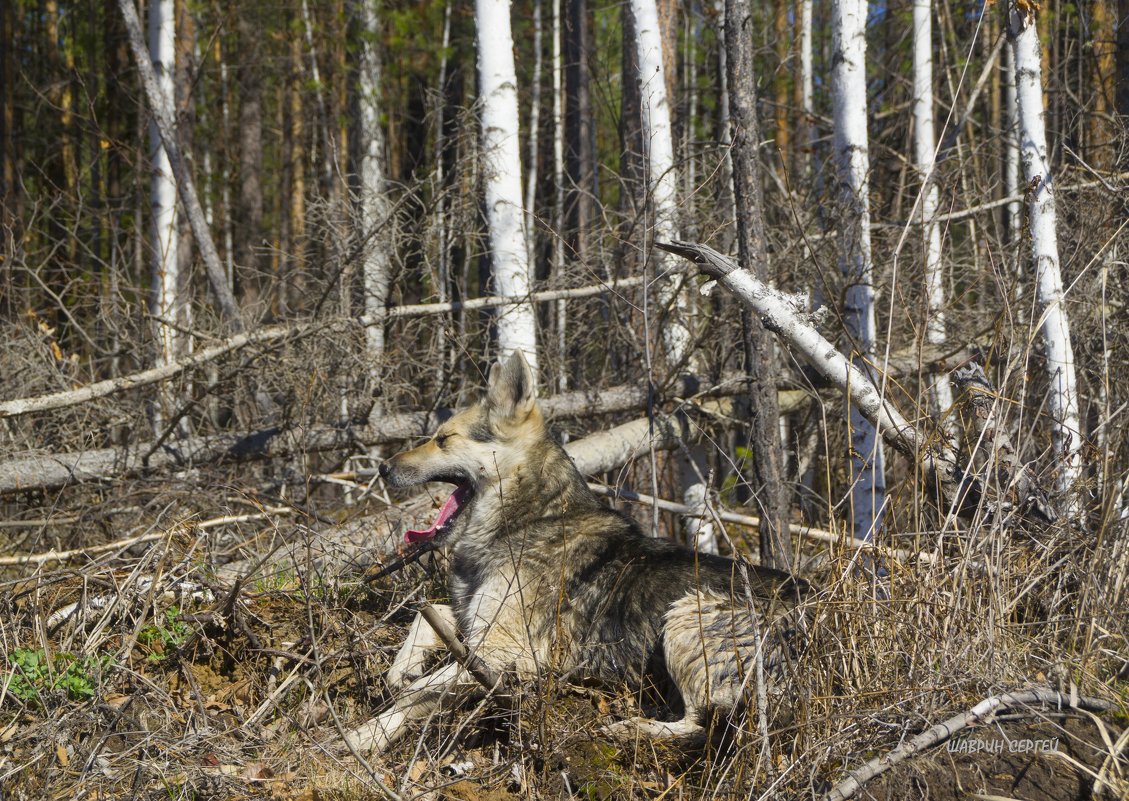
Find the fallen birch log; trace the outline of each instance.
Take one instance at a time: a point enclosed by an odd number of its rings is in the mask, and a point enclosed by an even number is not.
[[[277,428],[168,441],[156,446],[148,442],[120,447],[59,454],[31,454],[0,462],[0,496],[29,491],[57,489],[72,484],[102,481],[218,463],[234,463],[333,450],[352,450],[429,435],[453,410],[441,409],[434,412],[415,412],[384,416],[372,426],[354,425]],[[680,376],[656,399],[646,386],[624,385],[595,391],[564,393],[541,400],[541,408],[549,420],[638,410],[663,400],[730,396],[743,392],[744,380],[734,375],[714,385],[702,385],[694,376]]]
[[[968,479],[961,468],[953,445],[942,432],[925,432],[909,422],[861,370],[820,334],[799,298],[787,295],[759,281],[751,272],[709,246],[693,243],[655,243],[660,248],[684,257],[729,291],[743,304],[759,315],[766,328],[779,336],[790,348],[801,356],[830,384],[840,389],[892,447],[921,466],[936,482],[945,496],[959,511],[967,508],[963,500],[969,491]]]
[[[228,563],[217,570],[217,578],[230,583],[254,567],[258,572],[255,579],[282,574],[294,575],[296,569],[334,574],[350,571],[358,574],[393,555],[402,544],[404,530],[422,525],[434,512],[436,499],[425,492],[378,514],[361,518],[321,531],[305,530],[306,535],[298,541],[285,543],[266,561],[253,558]],[[647,442],[648,419],[637,420],[569,442],[565,448],[582,474],[591,475],[616,469],[634,458],[647,454],[652,444],[657,451],[677,448],[685,431],[684,423],[668,418],[657,419],[653,442]]]

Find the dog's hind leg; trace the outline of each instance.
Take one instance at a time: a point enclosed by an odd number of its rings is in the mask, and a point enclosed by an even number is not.
[[[397,654],[385,676],[385,681],[391,689],[397,690],[425,674],[429,652],[443,646],[434,629],[421,614],[417,614],[406,639]],[[433,608],[453,631],[457,628],[453,611],[449,606],[435,604]]]
[[[346,741],[352,750],[360,752],[381,752],[404,734],[410,724],[424,719],[440,707],[444,700],[456,694],[462,699],[469,693],[482,694],[483,689],[464,668],[456,663],[452,663],[414,681],[398,696],[393,705],[379,716],[346,733]]]

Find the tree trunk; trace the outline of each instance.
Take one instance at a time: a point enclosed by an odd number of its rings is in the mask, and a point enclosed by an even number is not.
[[[243,330],[239,312],[225,278],[223,269],[206,223],[190,172],[177,141],[175,119],[166,113],[166,108],[162,100],[163,95],[147,51],[138,16],[132,0],[119,0],[119,6],[126,29],[129,44],[142,77],[142,84],[173,174],[178,193],[191,222],[194,238],[208,274],[208,279],[225,323],[235,331]]]
[[[674,239],[677,229],[676,175],[673,154],[673,139],[662,57],[662,41],[655,0],[632,0],[631,7],[636,35],[635,43],[639,77],[639,91],[642,115],[642,137],[645,149],[647,184],[653,221],[648,227],[650,235],[644,243],[644,252],[648,254],[654,241],[666,242]],[[688,358],[691,336],[686,317],[686,303],[682,293],[674,293],[675,277],[669,275],[668,256],[660,251],[653,254],[664,307],[675,306],[661,333],[670,366],[677,366]]]
[[[509,0],[476,0],[476,31],[482,114],[483,175],[495,287],[498,294],[520,296],[530,293],[530,284],[527,248],[524,233],[516,74],[514,65]],[[535,311],[531,303],[521,303],[499,310],[496,322],[499,356],[504,359],[515,350],[522,350],[536,373],[537,360]]]
[[[372,446],[430,435],[455,410],[441,409],[430,412],[414,412],[386,415],[376,426],[349,426],[279,427],[160,443],[143,442],[115,448],[89,449],[81,452],[25,455],[0,461],[0,497],[21,493],[52,489],[92,481],[101,481],[215,463],[234,463],[330,450],[353,451],[359,446]],[[665,400],[654,396],[645,385],[635,384],[607,387],[594,395],[589,389],[541,399],[540,406],[547,420],[588,417],[642,409]],[[669,398],[729,396],[740,390],[740,382],[731,374],[714,386],[704,388],[698,377],[688,376],[669,387]],[[657,425],[661,439],[655,448],[674,447],[677,443],[666,438],[667,426]],[[628,423],[630,430],[647,432],[649,421]]]
[[[671,274],[673,259],[664,251],[654,249],[654,242],[668,242],[674,239],[677,231],[677,178],[673,155],[673,137],[664,71],[662,36],[655,0],[631,0],[631,11],[635,34],[635,52],[638,69],[642,140],[645,154],[644,168],[651,216],[644,230],[643,254],[653,259],[662,308],[669,311],[660,332],[664,353],[669,367],[694,372],[691,349],[692,336],[688,319],[688,304],[684,293],[677,291],[678,276]],[[707,481],[708,471],[704,451],[693,447],[681,467],[684,503],[695,510],[704,509],[708,490]],[[684,518],[683,529],[687,542],[704,551],[716,553],[717,545],[713,524],[699,513]]]
[[[0,226],[5,227],[12,225],[19,216],[17,208],[16,157],[14,132],[16,123],[15,88],[16,72],[15,52],[17,47],[15,36],[14,3],[4,3],[0,11]],[[4,286],[0,291],[0,300],[11,303],[9,288]]]
[[[565,73],[562,57],[562,39],[564,34],[561,10],[562,0],[553,0],[553,30],[552,62],[553,82],[553,150],[554,210],[553,255],[552,270],[555,277],[562,277],[565,267],[565,167]],[[563,392],[568,388],[567,350],[566,345],[567,323],[567,302],[562,299],[557,302],[556,313],[556,329],[557,345],[560,361],[557,380],[557,390]]]
[[[865,56],[866,50],[865,27],[867,6],[860,0],[834,0],[832,11],[832,89],[835,157],[841,190],[840,207],[840,268],[846,282],[843,314],[846,337],[845,348],[861,371],[870,372],[866,362],[874,360],[876,331],[870,235],[868,142]],[[856,539],[870,540],[878,528],[885,499],[884,457],[882,444],[873,426],[854,404],[848,403],[850,435],[851,527]]]
[[[802,147],[805,151],[803,181],[810,181],[814,178],[815,150],[818,133],[815,124],[813,92],[813,0],[800,0],[800,32],[799,36],[800,86],[800,103],[803,120],[803,138]]]
[[[930,346],[943,346],[946,341],[944,306],[945,302],[940,229],[935,219],[938,206],[938,191],[935,172],[936,144],[933,111],[932,0],[913,0],[913,104],[915,164],[922,183],[921,211],[927,307],[926,340]],[[952,404],[952,392],[947,373],[942,372],[933,376],[933,401],[938,419]]]
[[[759,281],[769,283],[758,151],[760,131],[756,113],[756,80],[752,50],[752,29],[751,10],[748,0],[726,0],[724,48],[727,54],[727,80],[731,126],[734,198],[736,207],[738,248],[740,263],[754,267]],[[759,529],[762,564],[783,569],[791,568],[792,554],[789,533],[789,506],[784,484],[776,382],[776,367],[771,336],[764,328],[759,318],[743,310],[747,372],[750,377],[750,442],[754,455],[752,461],[752,495],[756,499],[761,520]]]
[[[392,238],[388,230],[391,211],[385,180],[385,141],[380,121],[381,79],[378,46],[379,28],[373,2],[362,0],[357,5],[356,12],[362,26],[360,61],[357,72],[358,148],[360,155],[360,186],[358,190],[361,229],[358,233],[358,241],[362,242],[362,281],[365,313],[372,321],[365,329],[366,363],[369,374],[369,390],[375,400],[370,413],[370,420],[379,418],[384,411],[381,399],[384,369],[385,325],[384,320],[390,285]]]
[[[1116,113],[1115,96],[1117,89],[1115,30],[1113,22],[1113,0],[1093,0],[1091,33],[1093,50],[1093,59],[1091,84],[1093,88],[1094,107],[1089,116],[1088,159],[1095,168],[1102,171],[1111,170],[1115,165],[1116,147],[1118,128],[1112,121]],[[1119,27],[1123,29],[1129,26],[1129,18],[1122,17]]]
[[[774,23],[776,70],[773,81],[775,92],[774,102],[775,144],[784,173],[788,175],[791,165],[791,132],[789,116],[789,55],[791,51],[792,38],[789,20],[789,0],[775,0]],[[747,32],[750,48],[753,32],[751,28]]]
[[[1040,48],[1033,12],[1020,7],[1012,0],[1008,7],[1007,34],[1013,50],[1022,162],[1028,189],[1027,196],[1032,264],[1035,276],[1036,298],[1041,310],[1041,325],[1049,384],[1048,410],[1052,419],[1052,441],[1061,466],[1055,488],[1061,493],[1068,493],[1081,471],[1080,457],[1081,439],[1077,387],[1069,324],[1064,305],[1064,292],[1058,254],[1054,184],[1047,152],[1041,79]]]
[[[541,109],[542,59],[542,0],[534,0],[533,19],[533,39],[534,59],[531,92],[528,143],[528,165],[525,200],[526,224],[526,238],[528,250],[527,260],[531,271],[531,280],[536,278],[536,258],[537,254],[536,241],[536,192],[539,175],[539,140]]]
[[[1004,49],[1003,68],[1005,72],[1003,97],[1005,129],[1003,139],[1004,159],[1004,171],[1003,180],[1005,197],[1015,197],[1019,192],[1019,169],[1018,118],[1016,96],[1016,80],[1013,50],[1009,47]],[[1007,202],[1006,212],[1008,243],[1016,261],[1017,275],[1022,272],[1018,268],[1018,258],[1022,221],[1021,205],[1019,201]],[[1017,285],[1017,295],[1022,289],[1022,280]]]
[[[179,270],[176,184],[172,174],[170,163],[155,121],[150,124],[150,158],[152,169],[150,181],[152,262],[150,312],[154,318],[154,332],[157,346],[156,361],[158,366],[170,363],[177,358],[183,300],[179,295]],[[148,31],[151,62],[156,73],[160,93],[156,102],[161,104],[161,113],[172,119],[175,114],[175,12],[173,0],[156,0],[149,5]]]
[[[1124,118],[1129,118],[1129,21],[1129,0],[1118,0],[1117,5],[1118,11],[1117,40],[1116,44],[1117,52],[1116,111]],[[1129,167],[1129,151],[1122,156],[1122,169]]]
[[[239,96],[238,120],[239,136],[239,159],[238,226],[235,245],[235,261],[239,269],[235,282],[240,285],[244,310],[254,319],[259,317],[263,280],[258,256],[263,234],[262,155],[262,110],[261,31],[252,18],[256,13],[252,6],[239,8],[236,27],[240,50],[237,73]]]
[[[567,15],[564,21],[564,54],[565,144],[567,197],[564,234],[568,251],[580,264],[588,261],[588,245],[592,223],[592,122],[589,87],[588,52],[590,48],[587,0],[563,0],[566,4]]]

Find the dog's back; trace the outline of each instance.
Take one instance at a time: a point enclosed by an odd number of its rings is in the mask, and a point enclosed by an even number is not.
[[[771,668],[778,659],[791,621],[790,612],[808,591],[806,583],[777,570],[742,564],[728,558],[698,553],[670,541],[646,536],[631,518],[604,505],[591,491],[562,448],[547,438],[535,448],[537,470],[511,488],[513,511],[497,520],[487,548],[479,538],[465,538],[455,545],[452,561],[452,602],[461,627],[477,644],[480,655],[499,670],[517,668],[533,674],[549,668],[576,676],[637,686],[649,677],[670,674],[690,716],[710,708],[732,709],[740,704],[743,682],[754,660],[757,634],[766,635],[765,663]],[[488,604],[491,616],[483,614],[483,587],[493,585],[493,600],[504,585],[505,603]],[[505,605],[520,607],[520,614],[503,612]]]

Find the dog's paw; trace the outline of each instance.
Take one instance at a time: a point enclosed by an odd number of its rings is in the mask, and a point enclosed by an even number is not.
[[[696,720],[688,718],[669,722],[640,717],[634,717],[603,726],[601,730],[604,735],[620,741],[629,741],[641,737],[657,740],[690,740],[704,737],[705,730]]]
[[[412,682],[426,674],[416,665],[408,664],[402,665],[398,665],[394,663],[385,674],[384,678],[386,684],[391,691],[395,692],[406,687]]]

